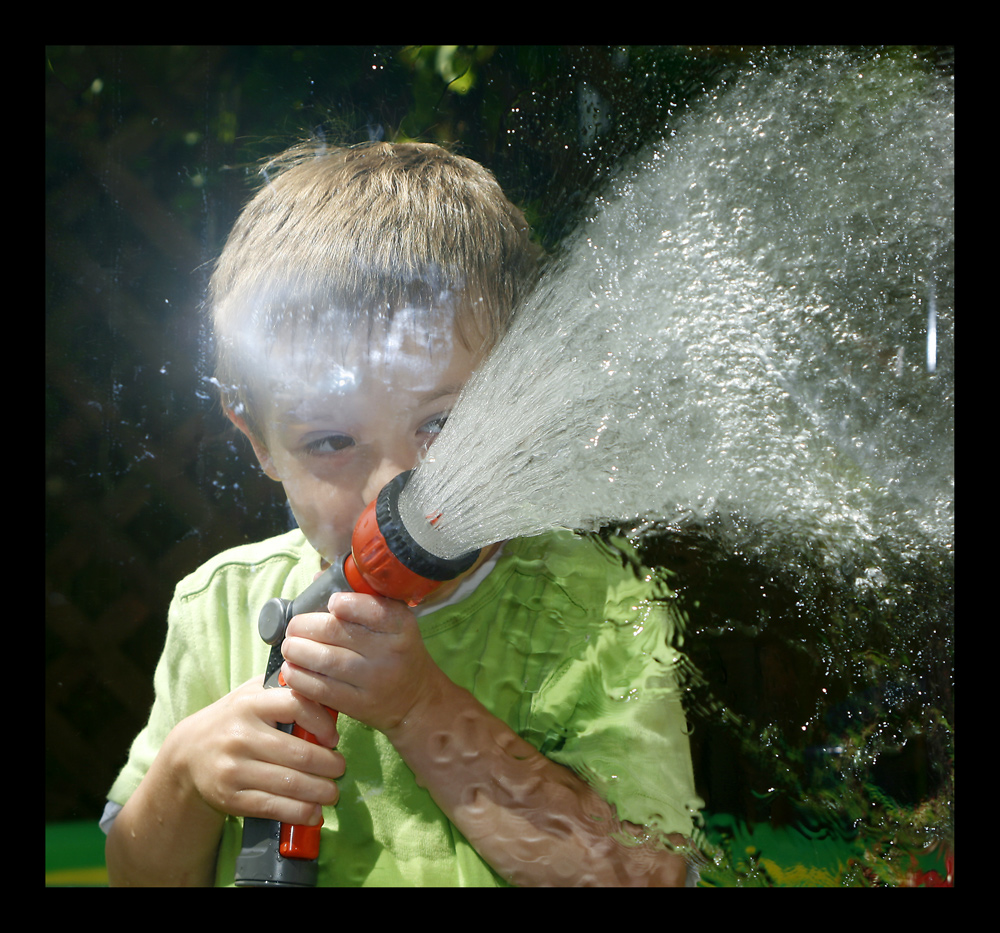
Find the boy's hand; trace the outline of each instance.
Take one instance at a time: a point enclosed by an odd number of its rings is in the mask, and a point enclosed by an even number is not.
[[[265,689],[257,677],[179,723],[169,737],[168,753],[179,769],[181,781],[187,779],[204,802],[217,811],[234,815],[257,817],[301,825],[316,825],[321,818],[321,805],[334,805],[340,796],[333,780],[344,775],[344,758],[332,748],[340,740],[329,712],[318,704],[288,689]],[[277,723],[294,722],[315,735],[321,744],[317,745],[276,730]]]
[[[332,595],[328,605],[329,613],[308,613],[297,616],[289,622],[281,649],[286,661],[282,672],[287,684],[301,694],[382,732],[394,729],[406,721],[444,676],[426,650],[414,615],[403,603],[386,598],[344,592]]]

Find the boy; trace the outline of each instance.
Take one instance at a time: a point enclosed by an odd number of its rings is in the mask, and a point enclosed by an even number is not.
[[[414,465],[442,427],[463,386],[536,280],[535,253],[523,218],[483,167],[431,145],[380,144],[345,150],[299,146],[265,166],[263,187],[240,215],[213,276],[210,293],[225,414],[249,440],[266,475],[283,484],[299,529],[221,554],[179,584],[172,606],[153,710],[109,796],[107,860],[111,884],[232,884],[243,816],[322,825],[320,885],[685,884],[686,864],[671,846],[690,832],[693,791],[684,722],[671,669],[670,617],[624,553],[566,532],[513,541],[486,550],[476,565],[413,611],[394,600],[351,593],[335,594],[324,612],[302,614],[290,621],[282,648],[287,689],[262,689],[268,647],[256,635],[256,615],[267,598],[297,595],[323,567],[346,554],[356,518],[387,481]],[[295,722],[318,738],[317,746],[274,729],[281,722]],[[336,728],[324,707],[341,711]]]

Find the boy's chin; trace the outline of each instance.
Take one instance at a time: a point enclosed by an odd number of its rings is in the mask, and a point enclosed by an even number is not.
[[[334,561],[343,560],[350,551],[350,545],[349,541],[338,547],[336,543],[331,543],[327,541],[317,541],[310,538],[310,542],[319,555],[322,569],[327,569]]]

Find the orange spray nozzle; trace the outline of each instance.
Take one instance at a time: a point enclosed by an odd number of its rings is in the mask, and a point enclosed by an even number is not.
[[[354,591],[369,592],[401,600],[414,607],[444,582],[453,579],[473,566],[480,553],[474,550],[453,559],[440,558],[420,546],[405,527],[399,513],[399,496],[413,470],[401,474],[388,483],[368,506],[356,524],[352,538],[352,552],[345,562],[344,573]]]

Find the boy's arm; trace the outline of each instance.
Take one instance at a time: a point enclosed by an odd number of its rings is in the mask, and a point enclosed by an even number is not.
[[[683,885],[687,867],[683,856],[644,844],[624,844],[628,834],[639,836],[642,830],[616,820],[614,809],[571,771],[544,756],[445,674],[429,655],[412,611],[392,599],[340,592],[331,597],[328,611],[301,614],[290,620],[281,649],[286,660],[282,670],[286,683],[296,692],[384,733],[433,799],[482,856],[502,877],[517,885]]]
[[[487,862],[505,879],[516,885],[640,885],[685,886],[686,860],[678,854],[638,843],[627,846],[621,839],[640,834],[639,828],[618,821],[612,808],[570,770],[548,759],[487,710],[474,697],[442,674],[407,720],[385,733],[420,783]],[[676,835],[671,842],[682,845],[683,839]]]
[[[339,737],[327,710],[289,690],[269,690],[255,678],[215,702],[180,721],[167,736],[138,787],[117,816],[105,843],[110,885],[158,885],[181,886],[213,885],[216,873],[216,856],[226,814],[261,817],[301,825],[315,825],[321,818],[321,806],[335,804],[340,794],[334,781],[345,773],[343,757],[334,750]],[[278,722],[294,722],[317,737],[318,745],[275,729]]]
[[[176,736],[171,733],[139,786],[116,817],[106,839],[106,859],[110,886],[210,886],[214,884],[216,855],[225,817],[206,804],[189,781],[184,780],[179,760]]]

